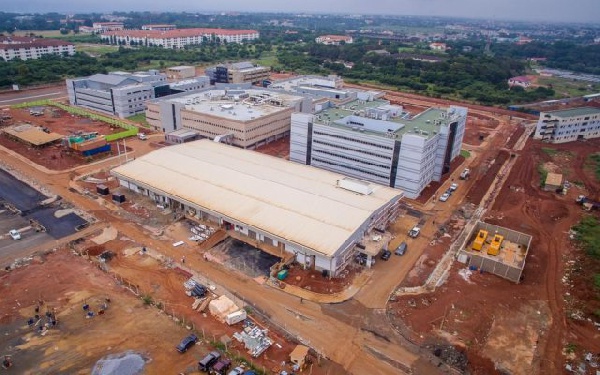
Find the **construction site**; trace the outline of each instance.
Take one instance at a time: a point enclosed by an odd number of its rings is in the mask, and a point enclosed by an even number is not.
[[[561,374],[577,368],[581,374],[593,374],[598,358],[597,322],[590,318],[595,305],[583,307],[595,295],[576,271],[583,255],[567,233],[586,213],[576,201],[581,194],[595,200],[600,187],[587,158],[600,148],[600,139],[551,146],[554,152],[547,152],[548,145],[529,137],[535,126],[534,116],[469,104],[469,111],[462,155],[440,182],[431,184],[416,201],[403,198],[397,219],[388,226],[390,260],[375,255],[371,264],[358,257],[337,277],[327,277],[299,262],[289,262],[261,241],[250,241],[230,227],[183,216],[148,197],[122,188],[110,171],[120,160],[107,159],[90,166],[79,154],[80,163],[60,163],[44,154],[46,149],[15,140],[9,131],[0,137],[3,167],[19,171],[33,187],[43,186],[81,210],[93,214],[94,220],[81,234],[44,242],[19,253],[19,261],[3,264],[2,290],[8,302],[1,307],[0,327],[9,339],[3,341],[2,350],[18,373],[55,372],[109,374],[101,369],[119,365],[131,373],[197,373],[197,363],[214,349],[237,365],[261,374],[305,373],[320,374],[426,374],[449,373],[492,374]],[[123,131],[94,122],[70,128],[39,124],[60,135],[54,142],[95,133],[105,135]],[[447,101],[388,91],[385,97],[419,113],[424,106],[455,104]],[[571,183],[562,195],[542,189],[540,170],[562,174]],[[35,116],[27,109],[10,109],[11,126],[54,118],[48,109]],[[127,138],[127,152],[133,159],[157,148],[160,136],[150,136],[150,142]],[[289,157],[289,137],[256,150],[284,159]],[[191,332],[200,338],[185,354],[178,354],[174,347]],[[453,182],[457,187],[445,202],[438,199]],[[402,242],[408,246],[405,255],[392,254]],[[296,367],[296,353],[303,353],[303,367]],[[417,225],[421,233],[413,238],[406,234]],[[14,156],[18,146],[28,150],[22,157]],[[471,171],[467,179],[459,177],[465,167]],[[7,246],[13,240],[3,239],[0,246]]]
[[[0,124],[0,145],[48,169],[57,171],[69,169],[108,157],[124,154],[128,151],[126,143],[120,142],[114,135],[121,133],[123,129],[118,126],[99,120],[70,113],[59,107],[51,105],[39,105],[30,107],[18,108],[7,108],[2,111],[2,120]]]

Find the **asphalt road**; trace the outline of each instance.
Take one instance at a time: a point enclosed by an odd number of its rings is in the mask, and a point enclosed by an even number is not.
[[[50,99],[59,99],[68,97],[67,96],[66,84],[62,83],[51,86],[37,89],[31,89],[15,91],[8,91],[0,92],[0,107],[4,107],[24,102],[37,100]]]

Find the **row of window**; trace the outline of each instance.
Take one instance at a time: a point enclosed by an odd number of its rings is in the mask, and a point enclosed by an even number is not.
[[[333,167],[339,167],[337,168],[331,168],[337,170],[343,169],[351,170],[364,174],[376,177],[380,179],[387,180],[389,179],[389,175],[383,175],[375,173],[371,171],[367,171],[352,165],[348,165],[336,163],[331,161],[319,158],[313,158],[313,160]]]
[[[319,149],[313,149],[313,153],[318,154],[324,154],[338,158],[349,160],[360,164],[367,165],[379,168],[383,168],[388,170],[392,169],[390,165],[380,164],[369,162],[364,159],[360,159],[346,156],[328,151]]]
[[[366,149],[360,149],[347,147],[340,144],[334,144],[320,140],[321,139],[316,139],[312,141],[315,144],[319,144],[329,146],[338,149],[340,149],[348,151],[360,153],[388,160],[392,159],[391,153],[388,157],[388,155],[383,155],[365,150]]]
[[[385,145],[366,141],[354,138],[336,134],[332,134],[314,130],[313,134],[341,139],[352,142],[364,144],[375,147],[388,150],[393,150],[393,147],[392,147]]]

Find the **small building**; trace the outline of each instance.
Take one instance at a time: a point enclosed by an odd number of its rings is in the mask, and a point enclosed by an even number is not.
[[[327,45],[353,44],[353,39],[351,36],[335,35],[322,35],[324,36],[320,36],[315,39],[316,43]]]
[[[549,191],[555,191],[561,188],[562,188],[563,179],[563,175],[562,174],[552,173],[548,173],[545,181],[544,190]]]
[[[290,353],[290,362],[293,363],[294,368],[297,368],[297,370],[302,370],[300,369],[304,368],[309,351],[309,347],[302,345],[297,345],[294,350]]]
[[[517,86],[525,88],[528,88],[531,84],[532,83],[530,79],[526,76],[516,76],[518,77],[513,77],[508,80],[508,84],[510,87]]]
[[[532,236],[506,228],[478,221],[472,230],[466,241],[458,253],[458,261],[465,264],[472,269],[479,270],[496,275],[517,283],[520,283],[527,256],[532,240]],[[483,244],[482,250],[473,250],[473,244],[477,239],[481,230],[492,234]],[[496,239],[498,244],[496,248],[490,249],[492,243]],[[498,241],[499,237],[503,239]]]
[[[448,48],[446,44],[444,43],[438,42],[434,42],[429,44],[430,50],[443,51],[445,52]]]
[[[201,137],[198,131],[190,129],[183,128],[183,129],[176,130],[165,135],[165,141],[170,144],[179,144],[189,142],[200,139]]]
[[[195,67],[193,66],[176,66],[174,67],[170,67],[166,69],[166,72],[167,78],[172,79],[181,79],[190,78],[195,76]]]

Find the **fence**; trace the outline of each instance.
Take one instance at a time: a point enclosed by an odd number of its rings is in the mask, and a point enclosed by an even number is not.
[[[50,100],[46,99],[47,100],[41,100],[22,103],[12,106],[12,108],[24,108],[38,106],[53,106],[61,109],[71,114],[92,119],[93,120],[101,121],[110,125],[125,129],[125,131],[118,133],[107,135],[105,137],[106,141],[109,142],[137,135],[139,130],[137,127],[121,120],[110,117],[85,110],[85,109],[74,107]]]

